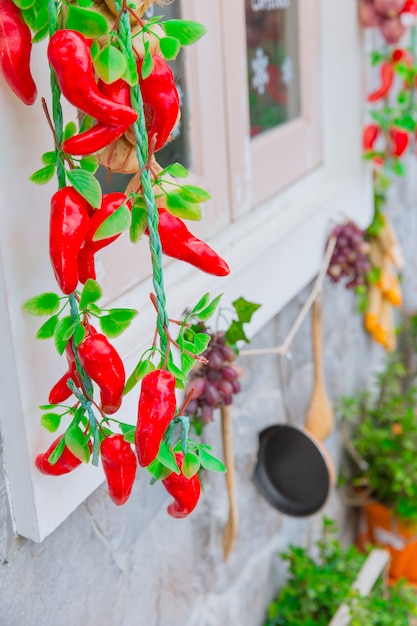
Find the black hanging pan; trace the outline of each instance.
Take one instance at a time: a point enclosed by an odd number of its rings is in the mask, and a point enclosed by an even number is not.
[[[291,355],[287,353],[280,356],[280,364],[281,384],[286,414],[287,423],[274,425],[266,428],[259,434],[259,444],[258,459],[253,478],[254,483],[262,495],[271,505],[282,513],[297,517],[312,515],[323,507],[327,499],[334,480],[334,470],[332,461],[325,448],[315,437],[305,430],[293,425],[293,417],[288,395],[288,376],[285,381],[282,370],[284,357],[286,359],[289,372]]]

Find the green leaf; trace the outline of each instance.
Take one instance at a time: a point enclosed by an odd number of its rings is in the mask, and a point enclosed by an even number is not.
[[[126,204],[122,204],[119,208],[102,222],[96,231],[93,236],[93,241],[97,241],[119,235],[130,227],[131,221],[131,213]]]
[[[162,179],[164,174],[167,173],[174,177],[179,178],[187,178],[189,174],[188,170],[183,166],[177,162],[167,166],[159,175],[158,178],[160,180]]]
[[[102,49],[102,50],[94,62],[95,69],[102,80],[109,84],[121,78],[126,73],[127,65],[125,57],[119,49],[112,45],[109,45]]]
[[[242,297],[240,297],[232,303],[235,309],[238,316],[239,321],[245,323],[249,323],[253,315],[261,306],[260,304],[253,303],[246,300]]]
[[[40,405],[37,407],[41,410],[45,411],[49,411],[57,406],[56,404],[47,404],[43,405]]]
[[[22,10],[26,10],[34,6],[36,2],[36,0],[15,0],[14,3],[19,8]]]
[[[146,468],[153,477],[154,480],[162,480],[171,474],[172,472],[166,467],[156,459]]]
[[[205,309],[209,302],[210,295],[207,291],[200,299],[191,311],[189,316],[187,316],[188,318],[193,316],[194,315],[198,315],[201,311]]]
[[[107,33],[109,29],[107,22],[104,16],[97,12],[71,5],[66,5],[67,9],[66,20],[65,25],[67,29],[71,29],[80,32],[87,38],[97,38]]]
[[[71,316],[62,317],[56,326],[54,336],[55,346],[59,354],[61,355],[64,353],[65,349],[68,340],[69,339],[65,338],[70,328],[73,328],[73,324]]]
[[[249,340],[246,335],[243,329],[243,323],[233,320],[230,326],[226,332],[226,340],[228,344],[233,345],[240,341],[244,341],[249,344]]]
[[[172,215],[174,215],[183,219],[187,219],[196,221],[200,220],[202,215],[200,206],[196,204],[185,201],[181,196],[179,192],[175,191],[166,195],[166,207]]]
[[[64,128],[63,135],[63,140],[66,140],[74,136],[77,132],[77,125],[72,121],[66,124]]]
[[[130,86],[134,87],[138,82],[139,78],[138,75],[137,66],[134,56],[133,58],[129,55],[130,56],[126,59],[127,63],[125,72],[122,77]]]
[[[95,157],[91,155],[91,156],[82,157],[80,161],[80,166],[81,168],[94,174],[97,170],[99,165],[96,157]]]
[[[94,0],[78,0],[78,4],[80,7],[87,8],[94,6]]]
[[[42,185],[48,183],[53,177],[55,173],[55,165],[52,165],[41,168],[33,173],[29,178],[30,181],[36,184]]]
[[[35,44],[41,41],[47,37],[49,33],[49,26],[47,25],[39,31],[34,35],[32,39],[32,43]]]
[[[159,41],[161,53],[163,57],[167,60],[172,60],[176,58],[180,49],[181,45],[179,41],[176,37],[166,36],[168,37],[162,37]]]
[[[48,151],[43,154],[41,158],[42,159],[42,163],[47,166],[56,165],[57,159],[57,157],[55,151]]]
[[[141,237],[145,231],[147,226],[147,213],[146,208],[141,207],[136,201],[132,208],[131,216],[130,235],[130,239],[132,243],[136,243]]]
[[[168,36],[177,38],[182,46],[191,45],[200,39],[207,31],[203,25],[195,21],[176,19],[172,19],[161,23],[162,28]]]
[[[65,434],[65,444],[72,453],[83,462],[88,463],[90,458],[90,450],[88,444],[89,437],[82,432],[78,426],[73,425],[69,427]]]
[[[91,128],[92,128],[94,122],[94,118],[88,115],[84,115],[80,127],[80,131],[79,129],[80,134]]]
[[[200,458],[195,454],[189,451],[185,456],[182,465],[182,472],[186,478],[190,479],[197,473],[200,468]]]
[[[175,363],[172,356],[172,354],[170,351],[168,358],[167,369],[170,373],[174,375],[176,379],[176,387],[180,389],[184,389],[184,384],[187,380],[186,372],[181,370]],[[192,359],[194,364],[196,360]]]
[[[192,203],[196,203],[205,202],[211,199],[211,195],[205,190],[203,188],[191,185],[183,185],[180,189],[180,193],[185,200]]]
[[[49,464],[53,465],[57,462],[61,455],[64,449],[65,445],[65,438],[66,437],[62,436],[57,445],[48,458]]]
[[[211,301],[207,307],[202,310],[198,312],[197,316],[199,320],[204,321],[206,321],[211,318],[214,313],[216,310],[221,299],[223,295],[224,294],[220,294],[220,295],[216,297]]]
[[[42,415],[40,422],[41,426],[50,432],[56,432],[60,425],[62,415],[55,413],[46,413]]]
[[[123,435],[125,440],[129,443],[134,444],[135,442],[135,432],[136,428],[134,425],[121,422],[118,423],[120,424],[118,424]]]
[[[196,360],[188,354],[182,353],[181,356],[181,368],[183,375],[186,375],[194,366],[196,362]]]
[[[163,439],[160,445],[160,448],[158,454],[157,459],[160,463],[179,476],[180,472],[174,454],[170,448],[167,445]]]
[[[24,303],[22,307],[24,311],[32,315],[37,316],[42,316],[51,315],[56,312],[59,306],[60,299],[58,295],[54,293],[50,292],[45,292],[28,300]]]
[[[224,473],[226,472],[226,468],[222,462],[214,456],[210,454],[205,450],[199,447],[198,452],[199,457],[202,467],[208,471]]]
[[[36,336],[37,339],[49,339],[54,336],[55,329],[59,321],[58,315],[54,315],[47,320],[38,330]]]
[[[132,320],[138,313],[136,310],[124,309],[113,309],[106,315],[101,316],[99,320],[100,326],[102,330],[108,337],[113,338],[118,336],[124,332],[129,326]]]
[[[144,56],[141,70],[142,78],[145,79],[150,75],[154,67],[153,60],[152,56],[149,51],[149,43],[147,40],[144,44],[145,52]]]
[[[407,131],[414,132],[416,128],[416,123],[414,119],[410,114],[407,114],[402,117],[395,120],[395,126],[398,127]]]
[[[366,275],[366,279],[368,283],[372,283],[374,284],[378,283],[381,277],[381,268],[375,267],[373,267]]]
[[[398,176],[402,177],[404,176],[406,171],[405,168],[404,164],[398,159],[393,159],[392,168],[394,173]]]
[[[79,324],[77,324],[75,328],[74,335],[74,339],[75,345],[77,348],[84,339],[86,335],[86,329],[83,325]]]
[[[209,343],[211,338],[209,334],[203,333],[196,333],[194,337],[194,344],[195,354],[201,354],[207,347]]]
[[[148,359],[139,361],[132,373],[129,377],[124,388],[123,395],[125,395],[131,391],[138,382],[142,379],[149,373],[155,370],[155,365]]]
[[[88,278],[82,290],[80,298],[79,307],[79,311],[84,311],[89,304],[96,302],[102,297],[102,289],[98,282],[97,283],[94,279]]]
[[[42,31],[43,30],[48,27],[49,21],[49,11],[45,8],[41,8],[37,13],[35,22],[35,26],[36,32]]]
[[[91,206],[97,209],[100,208],[102,199],[102,193],[100,184],[96,178],[91,173],[79,168],[75,168],[66,172],[69,181],[73,186],[87,201]]]

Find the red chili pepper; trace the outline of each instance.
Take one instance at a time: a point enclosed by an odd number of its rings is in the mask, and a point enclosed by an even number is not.
[[[198,474],[196,474],[189,479],[185,477],[182,471],[182,465],[184,457],[183,453],[176,453],[175,455],[178,466],[182,472],[178,475],[173,473],[166,478],[162,480],[163,485],[171,496],[174,497],[174,502],[169,505],[167,509],[168,514],[175,518],[182,518],[186,517],[193,511],[197,504],[200,496],[201,488]]]
[[[391,151],[393,156],[399,157],[404,153],[408,146],[409,142],[409,136],[407,132],[396,128],[390,128],[389,132],[392,142],[392,149]]]
[[[61,455],[55,464],[52,464],[47,460],[60,442],[63,436],[62,434],[53,442],[46,452],[37,455],[35,462],[36,467],[41,473],[54,476],[62,475],[70,472],[78,467],[83,462],[71,452],[67,446],[65,446]]]
[[[105,414],[113,414],[120,408],[122,400],[122,395],[125,383],[125,372],[123,362],[115,348],[110,343],[104,335],[100,333],[96,333],[88,336],[78,345],[78,354],[81,365],[85,372],[92,380],[96,382],[100,389],[101,406],[102,410]]]
[[[82,156],[92,154],[102,149],[123,135],[129,125],[111,125],[99,122],[90,129],[63,142],[63,150],[68,154]],[[109,98],[114,102],[120,104],[130,106],[130,89],[128,84],[124,80],[120,79],[110,84],[106,84],[103,80],[98,80],[98,90],[105,96]]]
[[[393,84],[394,80],[395,73],[393,63],[386,61],[381,64],[380,69],[380,87],[372,93],[368,95],[368,101],[373,102],[377,101],[383,98],[387,95]]]
[[[81,33],[71,30],[59,30],[51,37],[48,47],[48,56],[49,62],[56,74],[59,86],[63,94],[71,104],[100,121],[112,125],[128,125],[134,123],[137,117],[136,113],[131,107],[115,102],[101,93],[95,81],[94,72],[88,40]]]
[[[373,149],[376,140],[379,134],[380,130],[379,126],[375,124],[369,124],[364,127],[363,134],[363,147],[364,151],[368,151]]]
[[[225,260],[218,255],[208,244],[192,235],[182,220],[162,208],[158,208],[159,220],[158,230],[160,237],[162,249],[165,254],[172,257],[186,262],[207,273],[219,276],[225,276],[230,273],[230,269]],[[149,234],[147,229],[144,233]]]
[[[79,279],[77,258],[81,247],[84,242],[88,232],[91,207],[83,197],[73,187],[63,187],[52,196],[51,203],[49,248],[52,265],[56,279],[60,288],[64,294],[70,294],[76,289]]]
[[[76,362],[71,340],[69,340],[66,345],[65,352],[68,364],[68,370],[57,382],[50,391],[48,400],[50,404],[59,404],[63,402],[71,396],[72,392],[68,386],[68,382],[71,378],[75,384],[79,387],[79,379],[76,367]]]
[[[30,59],[32,47],[32,39],[30,30],[23,18],[20,9],[10,0],[0,0],[0,69],[7,83],[12,90],[22,101],[25,105],[31,105],[35,102],[37,94],[37,89],[30,71]]]
[[[85,283],[88,278],[96,279],[94,256],[96,252],[116,240],[121,235],[117,235],[96,241],[93,241],[94,234],[102,223],[120,207],[127,199],[123,193],[116,192],[103,195],[101,208],[95,211],[90,219],[89,229],[83,246],[80,250],[78,257],[78,263],[79,279],[81,283]],[[127,206],[131,209],[131,203],[127,202]]]
[[[138,407],[138,416],[135,434],[135,445],[139,463],[142,467],[146,467],[157,457],[162,437],[169,424],[174,417],[176,412],[175,377],[166,370],[157,369],[149,373],[143,378]]]
[[[102,441],[100,449],[103,469],[106,477],[109,495],[115,505],[123,505],[130,496],[136,475],[137,461],[130,444],[126,442],[121,434],[118,434],[107,437]]]
[[[154,150],[156,151],[162,148],[167,141],[175,125],[178,118],[180,107],[179,95],[175,85],[175,77],[170,67],[164,59],[157,55],[153,55],[153,62],[154,66],[150,75],[144,79],[142,77],[142,60],[138,60],[139,84],[143,100],[149,138],[150,143],[155,136],[156,140]]]
[[[392,60],[394,63],[403,62],[409,67],[413,64],[413,60],[412,56],[408,50],[400,48],[398,48],[393,51],[391,56]]]

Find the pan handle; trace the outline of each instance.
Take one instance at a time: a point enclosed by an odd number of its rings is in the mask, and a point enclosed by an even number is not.
[[[279,355],[278,365],[280,384],[286,417],[287,424],[294,426],[296,425],[295,420],[295,414],[293,409],[290,391],[290,384],[292,372],[292,366],[293,358],[291,353],[287,350],[286,352],[280,352]],[[284,368],[284,361],[286,365]]]

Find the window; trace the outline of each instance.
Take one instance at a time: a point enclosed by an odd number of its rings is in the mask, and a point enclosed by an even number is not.
[[[208,241],[228,261],[232,271],[230,277],[222,279],[203,274],[182,263],[167,262],[165,277],[169,315],[175,317],[207,291],[214,295],[224,291],[224,305],[240,296],[263,304],[249,330],[253,335],[313,278],[321,262],[329,220],[351,217],[364,226],[371,215],[372,200],[371,181],[361,157],[361,110],[363,102],[360,47],[355,3],[336,3],[330,0],[184,0],[179,4],[182,16],[202,22],[209,32],[198,44],[186,50],[175,71],[185,80],[184,95],[186,104],[180,143],[169,146],[189,163],[191,184],[203,185],[214,197],[206,206],[202,222],[189,225],[191,230]],[[0,214],[0,343],[3,352],[0,361],[0,422],[3,433],[3,448],[16,532],[38,541],[47,535],[102,482],[101,472],[90,465],[57,480],[37,474],[33,464],[34,456],[52,440],[40,427],[38,405],[45,401],[51,386],[66,367],[51,345],[35,340],[39,322],[22,314],[21,303],[38,293],[56,289],[47,253],[48,208],[54,185],[34,188],[27,177],[40,166],[40,153],[51,149],[51,136],[39,105],[26,110],[6,90],[0,89],[0,126],[7,153],[1,155]],[[155,319],[148,299],[151,288],[147,240],[133,247],[124,235],[108,250],[102,252],[96,267],[106,297],[116,305],[140,309],[133,327],[117,340],[117,347],[126,359],[128,372],[133,368],[142,349],[151,343]],[[40,45],[34,51],[34,66],[40,93],[49,93],[44,50]],[[135,421],[137,393],[127,394],[120,419]],[[66,106],[66,121],[75,117],[75,112]],[[155,7],[158,12],[172,11],[174,6]]]

